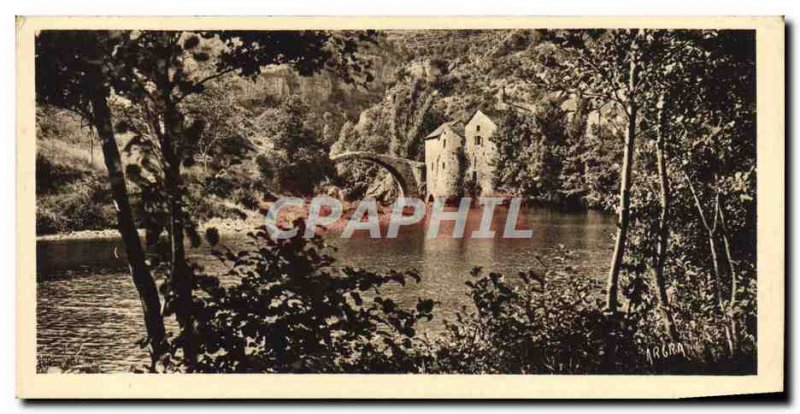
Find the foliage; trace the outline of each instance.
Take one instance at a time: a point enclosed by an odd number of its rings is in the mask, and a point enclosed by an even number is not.
[[[112,227],[116,219],[109,190],[105,182],[100,157],[93,154],[96,144],[92,142],[94,138],[75,115],[52,107],[37,108],[36,198],[37,196],[36,228],[37,234],[61,233],[76,230],[99,230]]]
[[[306,77],[324,69],[336,72],[348,82],[366,84],[373,76],[365,70],[371,64],[356,55],[358,44],[371,41],[372,32],[262,31],[183,32],[175,31],[47,31],[37,34],[36,40],[37,102],[54,105],[77,112],[102,135],[104,156],[118,210],[118,226],[130,257],[131,273],[142,300],[153,364],[159,359],[165,346],[163,321],[152,275],[137,237],[125,182],[125,174],[140,188],[142,222],[146,228],[148,244],[154,244],[164,232],[170,239],[169,278],[165,288],[165,308],[174,310],[184,337],[183,356],[191,367],[196,359],[196,342],[192,337],[192,280],[183,241],[187,235],[194,247],[200,243],[195,221],[184,208],[190,203],[182,169],[192,165],[202,137],[204,127],[202,119],[193,119],[183,104],[187,98],[205,92],[206,85],[234,72],[243,77],[255,77],[268,65],[289,65]],[[133,135],[125,150],[139,153],[138,162],[127,165],[124,174],[115,135],[124,133]],[[132,114],[126,121],[117,123],[112,131],[111,99]]]
[[[566,148],[566,113],[561,107],[561,101],[557,99],[549,99],[530,116],[513,110],[504,118],[497,133],[491,137],[497,148],[497,155],[495,160],[494,187],[505,193],[534,200],[558,204],[561,200],[561,188],[560,178],[562,170],[562,161]]]
[[[327,153],[327,149],[321,142],[315,132],[306,126],[309,107],[302,99],[296,96],[289,96],[281,105],[272,118],[266,132],[267,136],[273,147],[266,153],[266,163],[262,166],[269,175],[260,178],[272,178],[274,192],[305,195],[313,194],[316,187],[326,179],[330,179],[333,175],[333,167]]]
[[[571,266],[565,265],[572,253],[560,247],[547,259],[540,258],[541,268],[520,273],[510,280],[500,274],[493,273],[483,276],[480,267],[472,271],[473,280],[467,282],[474,306],[473,310],[466,308],[457,314],[457,321],[448,321],[446,334],[436,341],[431,365],[436,372],[449,373],[492,374],[585,374],[643,369],[645,353],[639,352],[643,338],[639,330],[640,315],[633,313],[610,317],[602,312],[602,302],[597,294],[600,288],[597,281],[578,274]],[[604,354],[608,340],[616,341],[618,347],[613,358]],[[544,259],[552,262],[546,265]]]
[[[511,278],[495,273],[483,275],[482,269],[475,267],[467,284],[472,304],[458,312],[455,320],[445,322],[445,333],[431,338],[418,334],[417,320],[434,318],[433,300],[419,300],[415,309],[406,309],[381,293],[381,286],[420,279],[415,272],[379,274],[360,269],[336,266],[322,239],[271,240],[263,226],[248,234],[251,246],[238,252],[222,247],[213,253],[230,269],[227,275],[235,281],[222,283],[218,277],[204,275],[201,268],[195,268],[195,294],[197,330],[203,341],[196,371],[205,372],[380,373],[545,374],[630,374],[712,372],[750,372],[745,352],[731,356],[722,349],[719,334],[720,320],[710,319],[700,309],[687,309],[689,318],[677,318],[681,331],[687,334],[680,344],[681,353],[662,331],[654,300],[642,278],[627,279],[623,291],[628,304],[622,313],[604,313],[600,281],[581,274],[573,267],[574,253],[560,247],[539,260],[540,266]],[[180,336],[174,342],[173,354],[179,355]],[[178,361],[174,369],[186,369]]]
[[[670,304],[682,340],[693,344],[695,353],[707,360],[721,361],[716,369],[738,371],[753,371],[756,339],[755,312],[756,283],[755,258],[755,129],[754,42],[751,34],[724,32],[678,33],[672,41],[681,42],[681,59],[666,64],[662,71],[664,83],[656,85],[663,103],[659,111],[654,105],[643,110],[645,124],[655,125],[659,115],[667,122],[663,128],[644,128],[639,148],[640,158],[634,167],[637,180],[632,189],[633,194],[631,235],[623,269],[629,276],[649,283],[657,254],[656,235],[663,201],[657,191],[660,176],[656,173],[655,143],[659,136],[665,141],[666,184],[669,195],[669,232],[664,271]],[[684,93],[691,87],[692,94]]]
[[[265,226],[247,234],[250,240],[248,248],[236,253],[223,246],[213,253],[230,269],[228,273],[236,282],[223,286],[217,277],[195,274],[195,295],[196,329],[202,341],[196,370],[202,372],[303,372],[326,373],[349,372],[413,372],[419,364],[415,359],[416,323],[420,318],[432,319],[433,301],[420,299],[415,309],[406,309],[381,294],[380,288],[388,284],[404,284],[420,278],[415,271],[380,274],[350,267],[336,268],[334,258],[325,253],[325,244],[320,238],[304,239],[301,230],[296,238],[281,240],[270,239]]]

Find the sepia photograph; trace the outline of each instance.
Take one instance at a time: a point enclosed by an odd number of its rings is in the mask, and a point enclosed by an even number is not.
[[[407,381],[453,374],[480,376],[580,376],[757,378],[762,371],[763,336],[782,342],[784,323],[773,314],[767,327],[759,317],[764,307],[782,307],[783,271],[762,273],[761,243],[769,242],[778,253],[765,259],[780,267],[784,238],[763,234],[764,207],[782,230],[783,134],[767,137],[778,146],[763,154],[762,112],[767,108],[782,122],[782,72],[776,68],[779,102],[757,99],[763,87],[757,23],[688,28],[660,25],[505,25],[470,23],[460,27],[316,27],[297,21],[294,28],[199,27],[88,27],[45,25],[30,32],[30,160],[19,169],[29,176],[31,250],[19,253],[30,265],[30,314],[34,366],[19,365],[33,376],[132,374],[148,378],[186,374],[402,374]],[[769,280],[780,296],[764,304],[760,291]],[[762,206],[765,191],[778,195],[782,204]],[[782,359],[781,344],[771,344],[769,354]],[[764,20],[776,27],[782,43],[782,20]],[[765,160],[775,167],[762,177]]]

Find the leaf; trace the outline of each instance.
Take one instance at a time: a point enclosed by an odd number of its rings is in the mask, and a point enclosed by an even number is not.
[[[194,227],[188,226],[187,225],[186,232],[189,237],[191,248],[196,248],[200,246],[202,243],[202,239],[199,234]]]
[[[349,293],[351,294],[350,295],[353,299],[357,306],[361,306],[363,305],[363,301],[359,293],[354,291]]]
[[[186,40],[183,45],[184,50],[190,50],[194,48],[198,45],[200,40],[198,36],[194,35],[193,35],[186,39]]]
[[[205,234],[205,238],[208,243],[212,246],[216,246],[219,243],[220,239],[220,235],[218,229],[214,227],[211,227],[206,229]]]
[[[402,333],[408,337],[414,337],[416,333],[416,332],[413,328],[409,327],[405,327],[402,329]]]
[[[197,52],[192,54],[193,59],[199,62],[204,62],[209,60],[210,58],[209,54],[204,52]]]
[[[122,134],[127,132],[132,131],[132,126],[128,121],[124,120],[123,120],[121,121],[120,121],[115,124],[114,129],[115,133]]]
[[[392,313],[396,310],[397,306],[391,299],[385,299],[382,304],[382,308],[383,312],[388,314]]]
[[[142,168],[137,164],[128,164],[125,169],[125,173],[128,177],[130,179],[137,179],[141,176]]]
[[[428,314],[432,312],[434,305],[434,301],[431,299],[426,299],[424,300],[420,299],[417,303],[416,308],[419,313]]]

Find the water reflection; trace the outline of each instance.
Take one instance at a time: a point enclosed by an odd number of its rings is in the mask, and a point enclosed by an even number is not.
[[[517,229],[533,229],[532,239],[505,239],[501,237],[507,216],[506,210],[498,209],[492,222],[495,239],[480,239],[467,237],[480,226],[480,210],[472,211],[467,224],[464,238],[455,239],[451,237],[453,226],[452,222],[441,223],[439,238],[431,239],[425,237],[426,222],[413,227],[401,228],[400,238],[395,241],[368,238],[358,233],[350,240],[331,239],[331,243],[337,247],[340,263],[378,271],[392,269],[399,270],[415,268],[424,276],[421,283],[408,285],[402,288],[390,287],[384,291],[399,298],[400,302],[411,307],[418,298],[432,298],[439,302],[435,319],[427,324],[428,331],[435,332],[443,328],[443,319],[454,319],[457,311],[471,304],[465,282],[471,278],[470,271],[475,267],[481,267],[484,273],[493,272],[511,275],[540,266],[534,256],[545,257],[560,245],[575,253],[575,262],[568,264],[587,277],[602,277],[612,247],[611,234],[614,228],[614,218],[597,212],[569,214],[543,209],[528,209],[519,218]]]

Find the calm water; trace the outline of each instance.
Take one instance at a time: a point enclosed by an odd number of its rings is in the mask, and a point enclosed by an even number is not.
[[[401,270],[412,268],[419,270],[423,278],[422,283],[384,289],[384,294],[392,296],[402,303],[413,305],[419,297],[437,299],[436,318],[422,328],[432,335],[441,328],[443,319],[451,319],[462,306],[470,304],[464,282],[471,278],[469,271],[476,266],[482,266],[485,272],[492,271],[512,275],[535,266],[535,255],[542,256],[561,245],[575,253],[575,262],[569,264],[588,277],[601,277],[612,249],[613,217],[596,212],[564,213],[541,209],[529,209],[522,213],[517,227],[533,229],[532,239],[455,239],[443,236],[453,230],[443,222],[438,239],[426,239],[424,224],[402,228],[398,240],[370,239],[359,231],[353,239],[341,240],[336,233],[328,236],[331,245],[337,248],[338,264],[361,267],[376,271],[392,269]],[[116,240],[62,240],[37,242],[37,350],[41,365],[49,366],[69,358],[75,364],[96,367],[103,371],[124,371],[147,360],[147,353],[135,344],[144,331],[137,294],[118,252],[123,251]],[[191,259],[202,263],[212,270],[218,262],[201,249],[191,251]],[[506,218],[505,213],[500,209],[495,215],[492,228],[501,234]],[[470,213],[467,234],[479,225],[480,209]],[[243,242],[237,236],[229,235],[221,241],[234,249]]]

